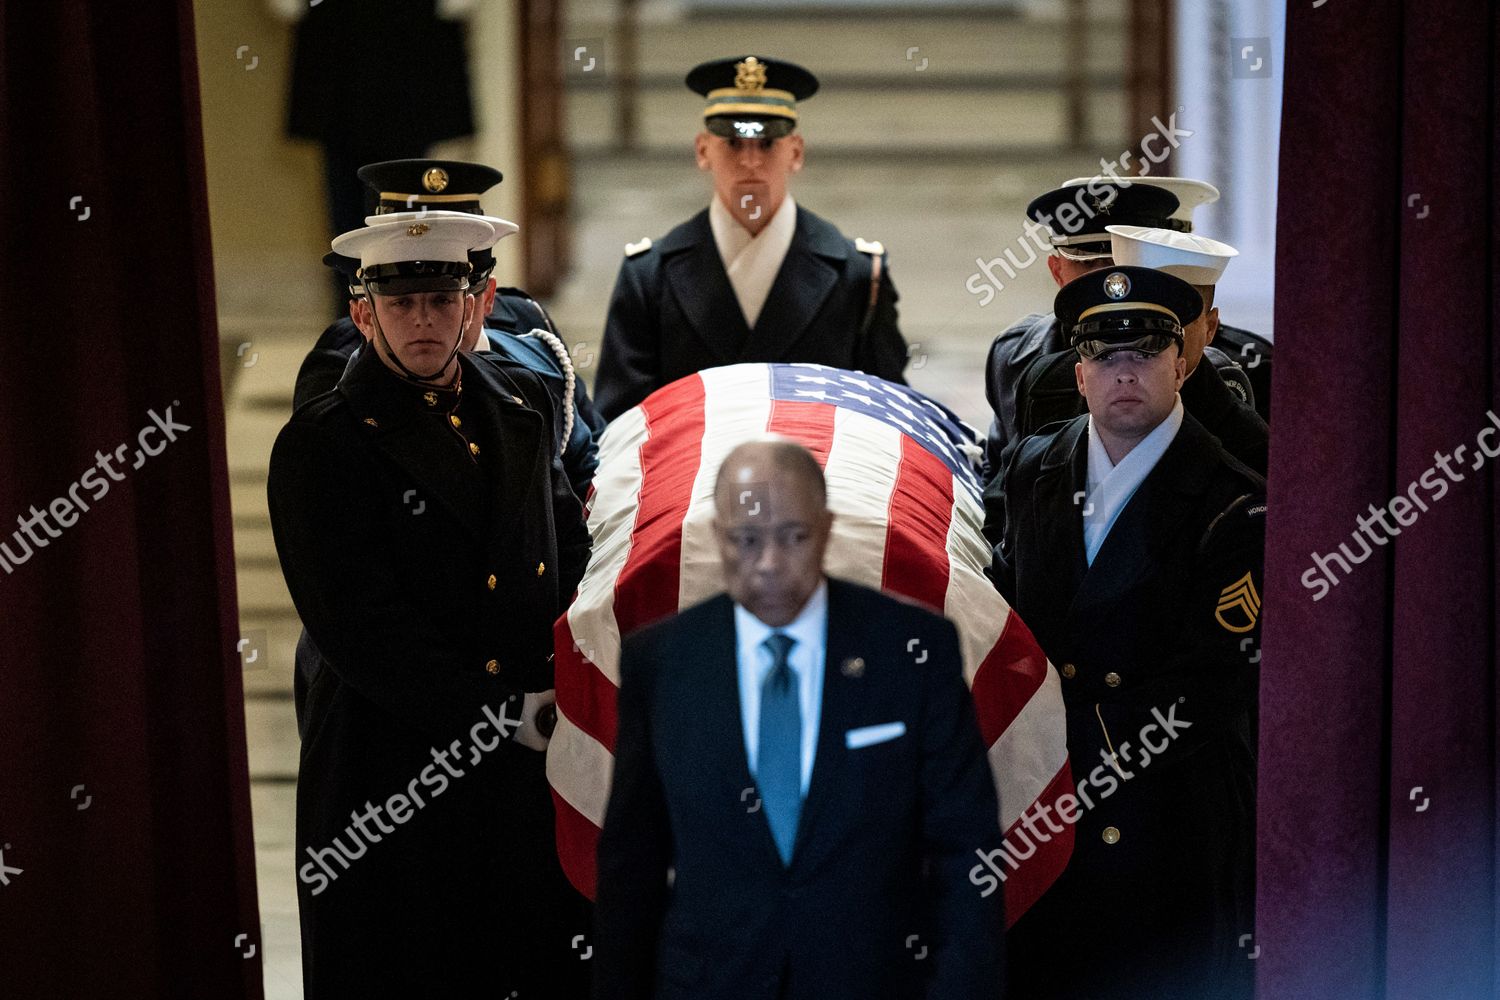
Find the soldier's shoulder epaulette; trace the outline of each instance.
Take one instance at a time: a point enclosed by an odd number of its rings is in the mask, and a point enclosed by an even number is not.
[[[651,249],[653,242],[649,237],[643,237],[640,241],[633,243],[626,243],[624,250],[626,258],[633,258]]]
[[[878,256],[885,254],[885,249],[880,241],[872,241],[866,240],[861,237],[856,237],[853,242],[856,250],[859,252]]]

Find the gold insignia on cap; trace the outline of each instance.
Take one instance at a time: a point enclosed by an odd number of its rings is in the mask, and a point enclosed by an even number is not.
[[[1113,198],[1106,199],[1095,196],[1091,198],[1093,211],[1097,214],[1109,214],[1113,204]]]
[[[449,182],[449,176],[446,171],[438,167],[433,167],[424,172],[421,182],[426,190],[432,193],[439,193],[447,187]]]
[[[1128,277],[1123,273],[1117,271],[1109,274],[1105,279],[1103,288],[1105,293],[1109,298],[1117,300],[1123,299],[1130,291],[1131,283]]]
[[[854,657],[844,660],[841,666],[841,672],[843,676],[851,678],[857,678],[862,677],[866,666],[864,659],[859,657]]]
[[[413,237],[420,237],[430,231],[430,227],[427,223],[417,222],[408,227],[407,234]]]
[[[750,56],[736,64],[735,88],[742,91],[755,92],[765,87],[767,81],[766,68],[755,56]]]
[[[1256,625],[1262,601],[1254,585],[1251,572],[1247,571],[1245,575],[1222,591],[1215,612],[1215,619],[1227,630],[1236,634],[1251,631]]]

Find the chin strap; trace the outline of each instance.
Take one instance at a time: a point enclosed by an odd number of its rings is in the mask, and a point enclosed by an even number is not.
[[[461,318],[453,348],[448,356],[433,374],[424,376],[413,371],[406,366],[391,347],[380,323],[375,303],[375,294],[368,286],[367,282],[362,278],[361,282],[366,294],[366,300],[369,305],[376,336],[387,357],[391,360],[403,375],[412,380],[426,384],[433,384],[455,358],[462,344],[464,332],[467,325],[466,318]],[[465,299],[469,298],[465,287]]]

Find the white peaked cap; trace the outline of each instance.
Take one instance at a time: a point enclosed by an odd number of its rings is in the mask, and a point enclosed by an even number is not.
[[[1215,286],[1231,258],[1238,255],[1238,251],[1227,244],[1204,237],[1167,229],[1111,225],[1105,228],[1111,236],[1112,256],[1116,264],[1146,267],[1167,273],[1196,286]]]
[[[1153,186],[1167,190],[1179,199],[1179,207],[1170,215],[1171,219],[1185,223],[1191,232],[1193,210],[1199,206],[1219,201],[1220,190],[1212,184],[1201,180],[1169,176],[1153,175],[1142,177],[1121,177],[1122,181]],[[1093,177],[1077,177],[1064,182],[1063,187],[1081,186],[1096,181],[1114,183],[1114,179],[1104,175]]]
[[[430,211],[420,219],[413,218],[417,213],[400,213],[400,217],[390,216],[371,217],[380,221],[340,235],[332,241],[332,251],[359,260],[362,268],[416,261],[469,263],[469,251],[491,247],[497,239],[494,227],[482,218],[468,213]]]

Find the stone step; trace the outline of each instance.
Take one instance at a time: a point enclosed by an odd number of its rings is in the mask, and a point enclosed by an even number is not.
[[[810,164],[822,153],[853,154],[902,157],[948,155],[988,156],[1045,154],[1069,147],[1066,98],[1058,89],[1004,93],[938,86],[902,89],[895,83],[881,92],[831,91],[806,108],[799,127],[807,142]],[[642,151],[674,153],[692,165],[692,142],[700,127],[695,98],[684,90],[651,89],[640,94],[638,142]],[[580,157],[610,154],[616,141],[614,95],[602,89],[583,89],[568,94],[565,115],[571,147]],[[1127,99],[1121,87],[1092,87],[1087,95],[1087,145],[1121,146]]]

